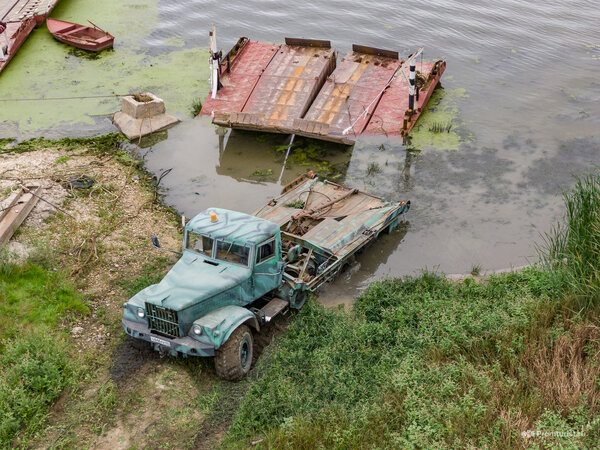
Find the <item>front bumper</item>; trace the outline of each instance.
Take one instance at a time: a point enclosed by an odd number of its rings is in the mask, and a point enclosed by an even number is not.
[[[206,344],[198,341],[188,336],[181,338],[170,338],[153,334],[151,332],[147,325],[136,322],[123,318],[122,325],[125,332],[132,337],[150,342],[154,349],[158,351],[166,351],[174,356],[182,355],[195,356],[203,356],[205,357],[214,356],[214,346],[210,344]]]

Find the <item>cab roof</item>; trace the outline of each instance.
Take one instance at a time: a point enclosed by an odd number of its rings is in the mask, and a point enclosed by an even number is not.
[[[219,208],[209,208],[195,216],[186,226],[187,229],[214,239],[218,239],[225,240],[229,242],[242,243],[257,244],[273,236],[279,232],[279,228],[277,224],[261,218],[243,213]],[[211,213],[216,214],[217,221],[211,222]]]

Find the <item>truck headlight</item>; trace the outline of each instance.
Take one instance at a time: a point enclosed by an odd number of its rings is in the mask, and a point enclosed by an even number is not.
[[[197,335],[201,335],[202,333],[202,327],[198,325],[193,325],[193,327],[192,329],[194,334]]]
[[[136,312],[138,317],[140,318],[144,318],[145,316],[145,312],[143,308],[139,307]]]

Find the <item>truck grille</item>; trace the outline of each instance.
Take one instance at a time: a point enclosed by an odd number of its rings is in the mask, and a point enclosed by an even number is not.
[[[180,329],[178,323],[178,315],[176,311],[164,308],[160,306],[146,303],[146,311],[149,327],[153,331],[171,337],[180,337]]]

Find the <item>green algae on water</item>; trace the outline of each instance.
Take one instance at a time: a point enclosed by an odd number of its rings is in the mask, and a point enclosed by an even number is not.
[[[183,117],[187,116],[189,109],[189,97],[204,97],[208,91],[208,70],[204,48],[178,48],[171,44],[168,50],[160,48],[161,53],[142,44],[158,25],[157,0],[107,0],[103,2],[88,0],[62,0],[52,13],[52,17],[84,24],[88,17],[115,36],[114,49],[94,54],[75,49],[53,39],[45,26],[35,30],[0,76],[0,122],[5,125],[1,132],[9,137],[15,137],[61,126],[94,125],[100,117],[107,117],[120,108],[120,95],[149,91],[164,99],[169,113]],[[2,101],[2,99],[37,99],[26,101]]]
[[[446,89],[438,87],[434,91],[426,107],[409,136],[411,147],[421,149],[428,147],[440,150],[458,150],[460,146],[465,140],[458,132],[461,124],[459,116],[458,101],[468,96],[465,89]]]

